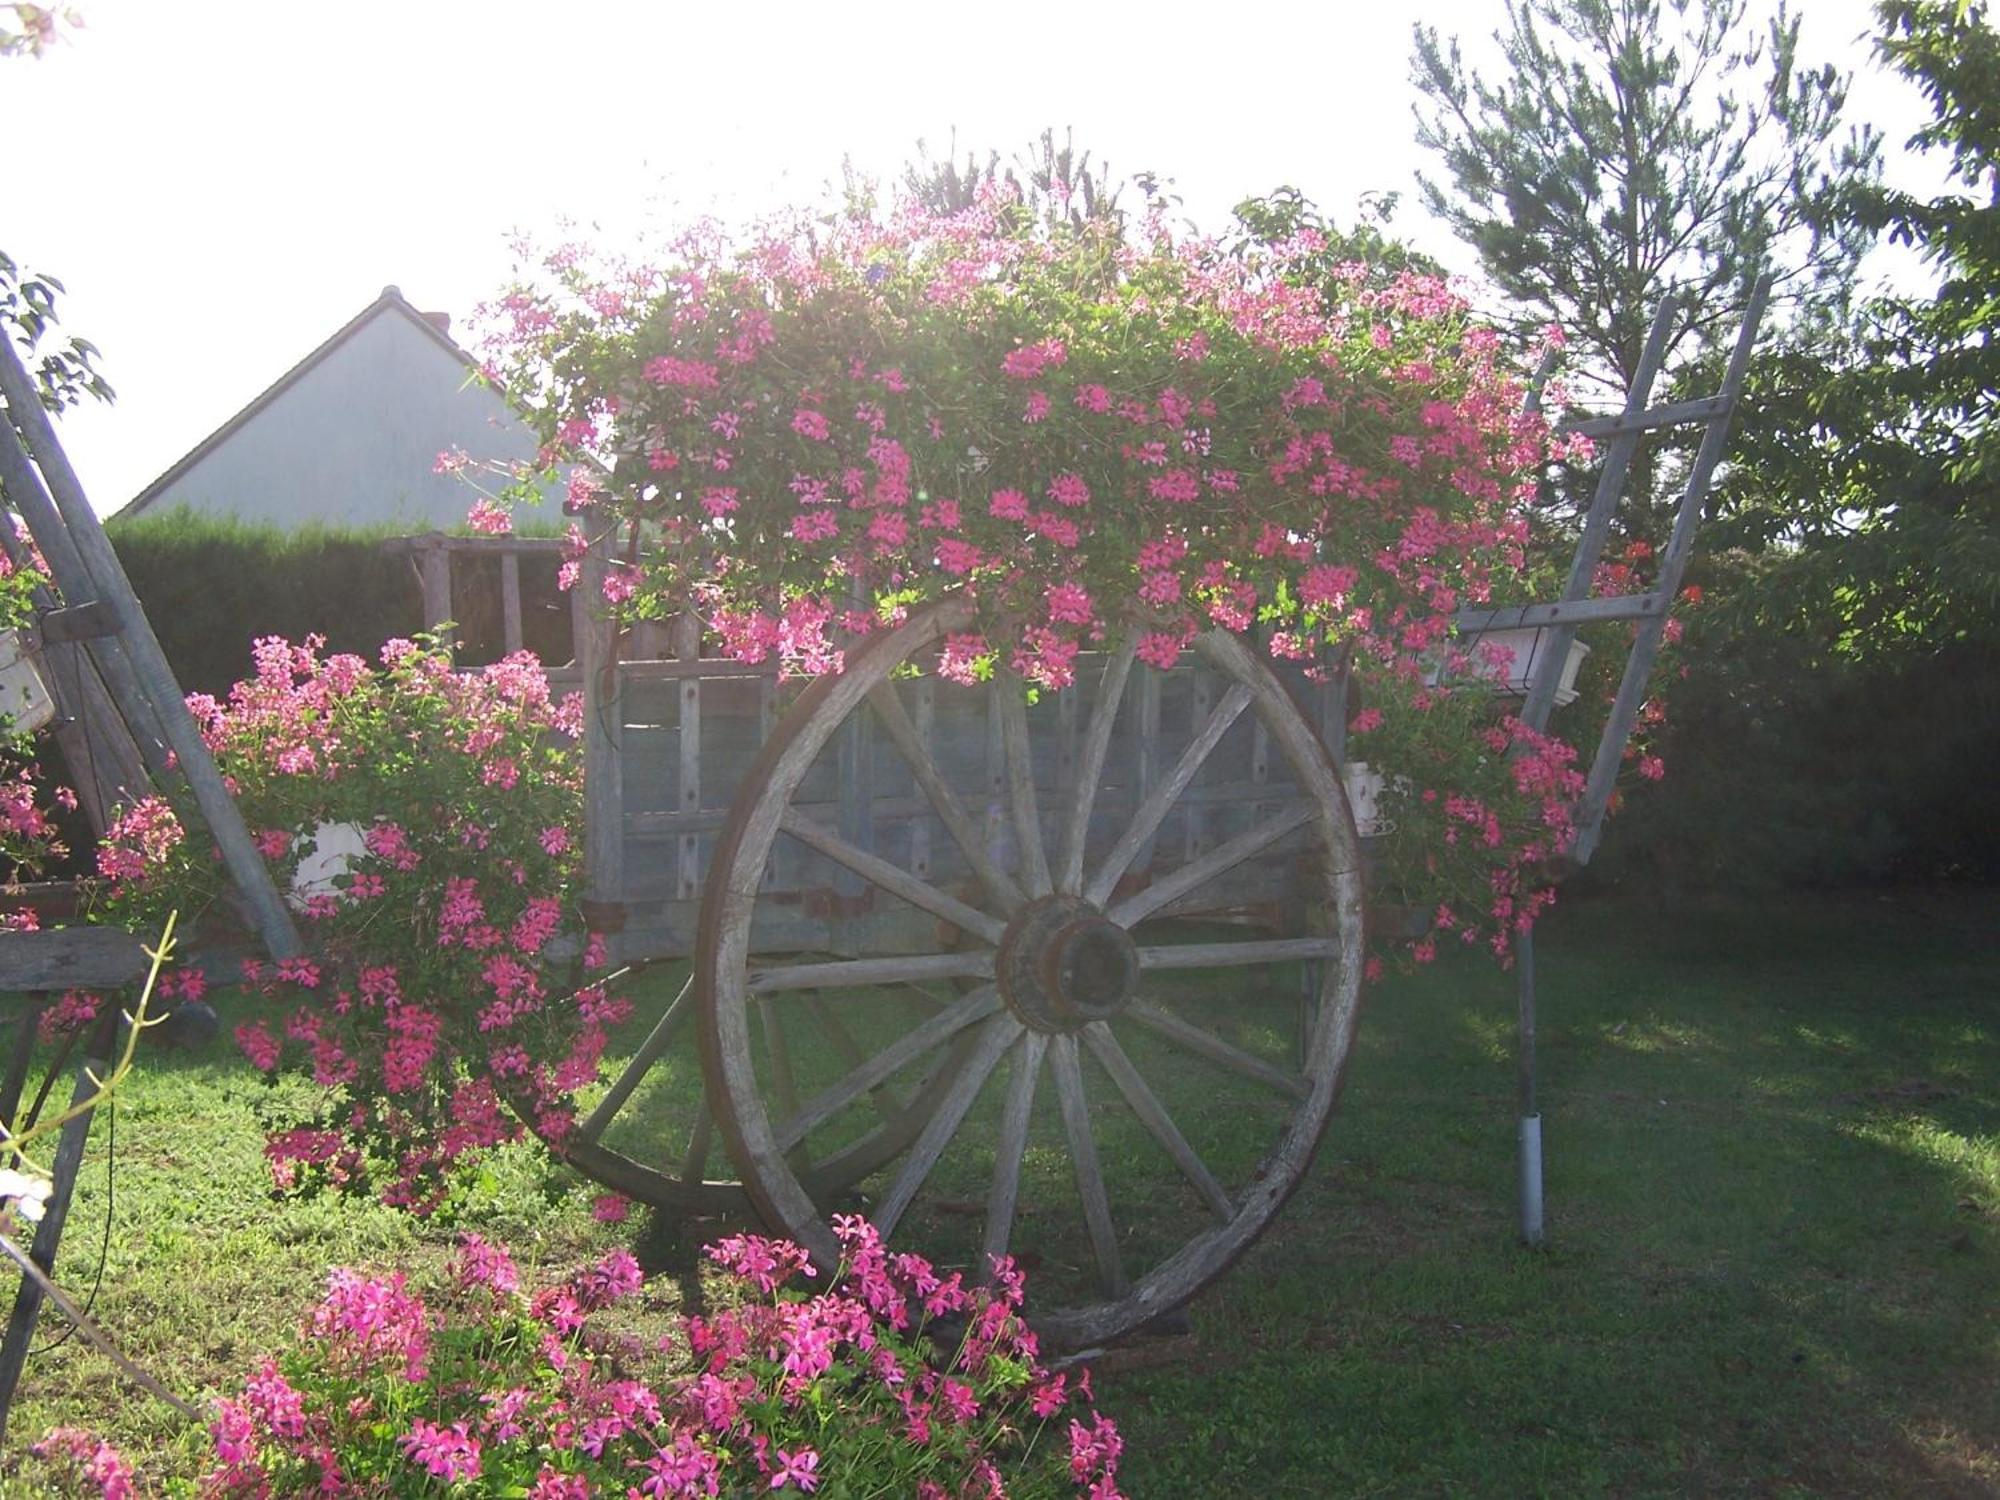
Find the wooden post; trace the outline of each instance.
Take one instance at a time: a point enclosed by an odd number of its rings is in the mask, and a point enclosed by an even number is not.
[[[510,551],[501,554],[500,561],[504,651],[510,655],[523,649],[524,643],[519,554]]]
[[[417,549],[422,595],[423,625],[426,632],[436,632],[453,622],[451,559],[440,538],[429,538]],[[445,642],[446,655],[451,655],[451,645]]]
[[[52,1273],[94,1110],[85,1110],[63,1125],[51,1170],[53,1187],[31,1245],[30,1256],[45,1273]],[[6,1420],[29,1349],[43,1299],[42,1289],[24,1276],[0,1348],[0,1445],[4,1445]],[[122,1014],[115,1004],[107,1002],[93,1026],[85,1060],[77,1075],[71,1098],[72,1106],[84,1103],[98,1091],[98,1080],[107,1073]]]
[[[603,585],[608,572],[612,534],[608,531],[593,540],[583,558],[572,601],[583,696],[586,899],[605,938],[609,962],[617,963],[626,901],[621,751],[623,706],[614,648],[616,622],[604,614]]]
[[[289,911],[256,848],[185,703],[171,669],[105,533],[57,439],[33,381],[25,371],[11,340],[0,339],[0,395],[45,480],[61,521],[55,532],[66,534],[84,566],[75,581],[89,596],[107,601],[121,625],[123,642],[144,700],[149,700],[234,882],[249,906],[265,946],[273,957],[290,957],[302,948]],[[19,452],[8,433],[0,433],[0,447]],[[66,602],[75,603],[68,585],[59,577]]]
[[[679,700],[677,811],[684,815],[699,811],[701,798],[702,690],[701,678],[692,675],[681,679],[677,687]],[[691,829],[678,837],[676,890],[680,900],[691,900],[699,897],[701,884],[698,835]],[[676,622],[675,657],[691,666],[699,663],[702,622],[691,607]]]
[[[1594,574],[1642,432],[1630,423],[1645,410],[1653,382],[1662,363],[1677,303],[1671,294],[1659,306],[1622,412],[1625,423],[1607,451],[1597,486],[1583,526],[1563,596],[1564,601],[1580,600],[1590,595]],[[1545,730],[1576,628],[1557,625],[1542,637],[1542,658],[1533,664],[1528,694],[1519,718],[1535,731]]]

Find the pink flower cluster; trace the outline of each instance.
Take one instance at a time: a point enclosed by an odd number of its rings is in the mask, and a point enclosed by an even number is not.
[[[595,1080],[608,1029],[622,1019],[626,1004],[593,989],[586,1000],[553,983],[543,953],[570,923],[567,888],[576,859],[580,783],[574,706],[553,703],[540,664],[523,654],[470,674],[411,642],[389,642],[378,668],[354,656],[322,656],[319,642],[258,641],[256,676],[233,689],[227,701],[190,700],[206,739],[284,889],[322,844],[357,850],[294,891],[313,958],[244,965],[240,984],[283,1009],[235,1025],[236,1042],[261,1072],[299,1071],[329,1093],[314,1117],[275,1129],[265,1149],[278,1187],[361,1189],[422,1214],[439,1206],[460,1169],[529,1126],[556,1140],[569,1130],[571,1094]],[[117,919],[149,927],[169,909],[197,921],[222,898],[219,867],[187,842],[164,801],[135,805],[106,838],[100,859]],[[170,992],[197,999],[204,979],[170,973]],[[78,1000],[57,1008],[71,1022],[86,1011]]]
[[[911,1495],[917,1499],[1067,1495],[1116,1500],[1122,1440],[1112,1422],[1093,1409],[1088,1375],[1049,1373],[1020,1314],[1024,1281],[1010,1262],[996,1265],[991,1287],[969,1289],[916,1256],[890,1254],[861,1221],[841,1221],[849,1265],[825,1294],[805,1298],[788,1287],[808,1266],[798,1247],[741,1235],[709,1250],[726,1275],[709,1316],[688,1318],[656,1351],[593,1326],[591,1318],[639,1290],[639,1267],[622,1250],[527,1298],[505,1251],[467,1235],[437,1296],[420,1301],[398,1275],[380,1279],[338,1270],[291,1352],[256,1367],[237,1396],[213,1401],[208,1428],[215,1461],[198,1482],[203,1500],[310,1494],[333,1497],[430,1492],[430,1482],[540,1500],[650,1500],[789,1492]],[[54,1431],[35,1450],[116,1499],[134,1494],[131,1467],[88,1433]]]

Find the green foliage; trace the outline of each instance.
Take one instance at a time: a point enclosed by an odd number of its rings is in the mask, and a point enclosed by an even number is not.
[[[8,329],[24,357],[40,356],[29,367],[49,411],[59,411],[88,397],[109,402],[115,394],[96,366],[100,353],[92,342],[75,336],[44,346],[58,323],[57,299],[65,290],[62,281],[46,274],[22,270],[6,252],[0,252],[0,326]]]
[[[960,166],[955,130],[942,154],[933,156],[927,142],[918,139],[915,158],[905,166],[901,185],[910,199],[936,215],[951,215],[965,211],[1003,187],[1020,197],[1020,210],[1052,229],[1063,226],[1079,231],[1091,223],[1123,223],[1124,213],[1118,204],[1128,182],[1114,176],[1106,163],[1093,163],[1090,150],[1076,148],[1073,129],[1065,129],[1063,142],[1057,145],[1053,128],[1048,128],[1004,166],[999,150],[988,149],[984,161],[969,147]],[[1140,172],[1128,181],[1139,188],[1148,204],[1162,201],[1162,182],[1154,173]],[[872,194],[849,173],[849,196],[857,201],[872,199]]]
[[[1529,1255],[1512,1239],[1512,985],[1466,955],[1384,983],[1367,1002],[1342,1104],[1314,1167],[1260,1244],[1191,1307],[1193,1335],[1101,1363],[1094,1384],[1128,1440],[1122,1473],[1135,1496],[1864,1496],[1985,1494],[2000,1475],[2000,1034],[1991,1003],[1992,898],[1755,900],[1727,909],[1664,904],[1650,891],[1644,902],[1564,906],[1539,931],[1552,1248]],[[661,1214],[648,1235],[592,1221],[588,1194],[543,1196],[547,1156],[521,1145],[496,1156],[492,1183],[449,1229],[363,1201],[266,1200],[255,1073],[222,1045],[207,1054],[147,1053],[119,1101],[117,1194],[96,1317],[130,1354],[188,1397],[232,1392],[253,1357],[295,1341],[298,1311],[325,1291],[327,1266],[408,1266],[416,1283],[443,1275],[456,1229],[507,1244],[530,1282],[629,1242],[652,1273],[628,1331],[656,1338],[701,1306],[693,1245],[729,1230]],[[94,1425],[154,1480],[195,1475],[209,1455],[165,1406],[121,1391],[109,1362],[76,1338],[30,1362],[0,1465],[7,1500],[67,1500],[26,1447],[56,1423]],[[57,1276],[81,1283],[95,1265],[105,1218],[106,1132],[94,1130]],[[1136,1144],[1116,1163],[1116,1186],[1169,1193],[1180,1178],[1165,1153]],[[1216,1075],[1199,1064],[1156,1082],[1177,1120],[1206,1098]],[[664,965],[643,976],[642,1013],[666,1006],[686,970]],[[681,1151],[691,1114],[664,1112],[660,1150]],[[614,1047],[620,1064],[650,1024],[643,1013]],[[1054,1197],[1048,1219],[1074,1221],[1074,1199]],[[232,1025],[250,1002],[221,1000]]]
[[[329,652],[349,652],[373,659],[385,639],[413,637],[422,627],[420,592],[408,561],[383,551],[383,542],[401,533],[393,528],[339,530],[313,527],[290,531],[180,510],[114,523],[109,529],[115,548],[183,689],[220,695],[252,672],[251,644],[257,637],[325,635]],[[455,566],[455,638],[465,644],[464,660],[497,660],[502,640],[497,559],[460,559]],[[568,606],[554,588],[555,558],[525,557],[521,565],[526,645],[549,662],[570,658]]]
[[[1847,84],[1828,67],[1803,67],[1797,55],[1798,20],[1781,6],[1762,36],[1744,24],[1747,0],[1508,0],[1504,79],[1492,83],[1465,68],[1456,38],[1444,45],[1434,28],[1417,27],[1413,78],[1431,106],[1419,115],[1418,141],[1439,156],[1444,177],[1420,179],[1426,204],[1478,253],[1486,275],[1516,306],[1520,324],[1555,321],[1587,359],[1587,372],[1625,390],[1632,380],[1654,309],[1670,291],[1685,294],[1669,348],[1669,369],[1734,331],[1753,282],[1767,269],[1778,274],[1778,294],[1818,306],[1842,301],[1865,235],[1830,212],[1843,193],[1875,170],[1879,147],[1871,131],[1839,131]]]

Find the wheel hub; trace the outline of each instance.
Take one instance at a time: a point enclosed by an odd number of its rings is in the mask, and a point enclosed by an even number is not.
[[[1127,931],[1109,920],[1095,905],[1079,897],[1049,895],[1030,904],[1015,917],[1002,938],[995,968],[1002,998],[1019,1020],[1030,1028],[1047,1033],[1073,1032],[1094,1021],[1106,1020],[1122,1011],[1137,989],[1139,970],[1137,951]]]

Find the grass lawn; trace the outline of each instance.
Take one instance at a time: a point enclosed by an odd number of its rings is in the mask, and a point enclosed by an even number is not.
[[[1342,1105],[1308,1180],[1261,1243],[1192,1309],[1192,1334],[1117,1354],[1099,1374],[1100,1397],[1128,1434],[1126,1473],[1133,1495],[1995,1495],[2000,1484],[2000,903],[1960,894],[1925,899],[1844,898],[1724,911],[1581,903],[1550,920],[1539,943],[1550,1249],[1532,1254],[1513,1240],[1512,981],[1467,955],[1371,995]],[[249,1067],[222,1049],[204,1058],[146,1058],[118,1108],[115,1213],[104,1247],[106,1131],[96,1131],[60,1267],[63,1282],[84,1294],[105,1259],[95,1313],[134,1356],[184,1392],[214,1387],[287,1338],[330,1264],[437,1263],[451,1232],[345,1202],[272,1204],[265,1194],[257,1111],[268,1094]],[[625,1239],[656,1269],[647,1308],[665,1318],[692,1292],[693,1248],[720,1224],[594,1224],[585,1193],[524,1150],[499,1159],[461,1210],[460,1224],[508,1240],[524,1263],[561,1265]],[[0,1467],[0,1494],[46,1494],[20,1452],[52,1422],[94,1425],[157,1474],[190,1471],[197,1450],[168,1409],[120,1384],[107,1364],[74,1339],[31,1360]]]

